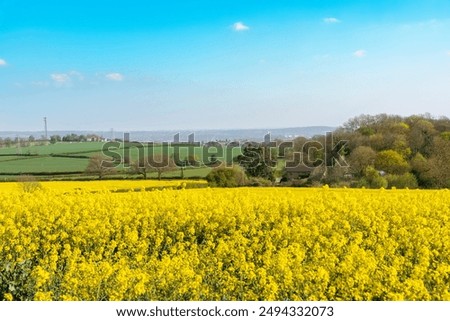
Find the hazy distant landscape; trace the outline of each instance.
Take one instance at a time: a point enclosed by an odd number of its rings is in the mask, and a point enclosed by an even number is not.
[[[154,131],[126,131],[131,134],[129,139],[144,142],[172,142],[175,134],[180,133],[180,139],[187,141],[188,135],[194,133],[196,140],[205,142],[214,141],[252,140],[258,142],[262,141],[265,135],[270,133],[273,139],[292,139],[300,136],[307,137],[312,137],[316,135],[322,135],[335,129],[335,127],[325,126],[310,126],[310,127],[254,129],[240,129],[218,130],[211,129],[207,130],[182,130],[178,131],[174,130]],[[107,139],[123,139],[124,132],[118,131],[107,131],[85,130],[84,131],[70,130],[53,131],[49,130],[47,136],[58,135],[62,136],[74,133],[78,135],[96,134]],[[18,137],[23,138],[27,138],[31,135],[36,138],[45,137],[45,131],[8,131],[10,132],[0,131],[0,137],[6,138],[7,137],[13,138]]]

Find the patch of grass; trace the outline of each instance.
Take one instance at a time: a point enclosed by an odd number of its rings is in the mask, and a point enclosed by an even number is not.
[[[53,157],[25,157],[20,159],[12,161],[4,162],[0,162],[0,173],[29,173],[56,172],[69,172],[84,171],[88,163],[88,159],[61,158]]]

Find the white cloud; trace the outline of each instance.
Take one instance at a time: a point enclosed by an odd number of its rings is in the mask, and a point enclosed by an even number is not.
[[[356,57],[359,58],[365,57],[367,53],[366,50],[361,49],[356,51],[352,54]]]
[[[0,68],[2,66],[6,66],[7,64],[7,62],[3,59],[0,58]]]
[[[122,74],[118,73],[110,73],[105,75],[106,79],[114,81],[121,81],[125,78],[124,77]]]
[[[450,56],[450,50],[448,51],[447,52],[447,56]]]
[[[51,79],[56,83],[61,85],[70,82],[70,77],[68,74],[60,73],[50,74]]]
[[[84,77],[80,72],[76,71],[71,71],[67,73],[54,73],[50,75],[50,77],[53,81],[54,84],[59,87],[62,86],[70,86],[72,85],[74,81],[83,81]],[[37,84],[41,83],[42,84],[46,82],[34,82]]]
[[[238,22],[234,23],[232,27],[233,27],[233,30],[238,32],[243,31],[249,30],[249,27],[242,22]]]
[[[328,24],[334,24],[342,22],[338,19],[333,17],[326,17],[328,18],[324,18],[323,21]]]

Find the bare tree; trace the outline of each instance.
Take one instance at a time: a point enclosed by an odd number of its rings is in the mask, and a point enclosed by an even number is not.
[[[152,172],[156,172],[160,181],[163,173],[174,169],[175,165],[173,159],[169,156],[165,154],[160,154],[158,155],[152,155],[149,157],[143,157],[136,161],[132,164],[132,168],[133,172],[142,175],[144,179],[148,179],[147,178],[148,173]]]
[[[90,157],[89,162],[86,168],[85,172],[89,174],[93,174],[97,175],[99,179],[101,179],[106,175],[114,173],[116,169],[114,161],[112,159],[101,154],[97,154]]]

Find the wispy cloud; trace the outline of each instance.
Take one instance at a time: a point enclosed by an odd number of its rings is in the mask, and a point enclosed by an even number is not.
[[[78,79],[76,80],[83,81],[84,79],[84,75],[77,71],[71,71],[70,70],[69,75],[72,78],[70,79],[75,78]]]
[[[57,84],[61,85],[66,84],[71,81],[71,79],[69,75],[64,73],[55,73],[50,75],[51,79]]]
[[[447,56],[450,56],[450,50],[449,50],[446,52]]]
[[[403,31],[409,32],[413,32],[417,30],[437,30],[442,28],[448,25],[448,21],[443,20],[431,19],[427,20],[409,23],[400,25],[400,30]]]
[[[234,23],[232,27],[234,31],[238,31],[237,32],[249,30],[249,27],[242,22],[237,22],[235,23]]]
[[[7,62],[3,59],[0,58],[0,68],[2,66],[6,66],[7,64]]]
[[[54,73],[49,76],[52,80],[54,85],[58,87],[66,86],[70,86],[76,81],[80,82],[84,80],[84,77],[80,72],[76,71],[71,71],[67,73]]]
[[[125,78],[124,77],[121,73],[109,73],[105,75],[105,78],[112,81],[121,81]]]
[[[324,22],[328,24],[334,24],[339,23],[342,21],[338,19],[333,17],[326,17],[328,18],[324,18],[323,21]]]
[[[33,81],[29,84],[34,87],[41,88],[49,87],[50,83],[46,81]]]
[[[366,50],[360,49],[356,51],[353,54],[353,56],[358,57],[356,58],[361,58],[366,56],[367,54]]]

